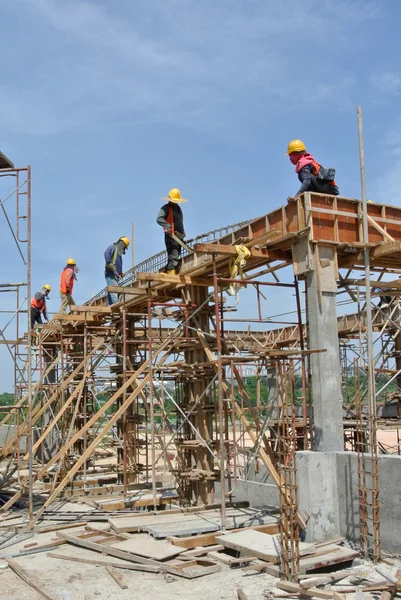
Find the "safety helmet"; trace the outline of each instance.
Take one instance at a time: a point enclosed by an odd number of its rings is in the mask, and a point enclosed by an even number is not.
[[[45,284],[42,289],[45,289],[49,291],[50,293],[51,289],[51,286],[49,284]]]
[[[69,258],[67,261],[67,265],[76,265],[76,261],[72,258]]]
[[[170,190],[167,198],[162,198],[162,200],[167,200],[174,203],[183,203],[187,201],[187,199],[181,197],[180,189],[174,188]]]
[[[288,155],[295,152],[301,152],[306,151],[306,147],[304,143],[300,140],[292,140],[288,145],[287,151],[287,155]]]
[[[128,237],[123,236],[119,238],[119,241],[123,241],[127,249],[129,247],[130,243],[130,241]]]

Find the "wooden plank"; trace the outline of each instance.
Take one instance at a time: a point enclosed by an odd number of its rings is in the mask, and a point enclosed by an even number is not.
[[[48,325],[52,324],[55,321],[78,322],[94,322],[94,318],[90,315],[84,315],[62,314],[57,314],[53,316],[53,318],[49,321]]]
[[[215,573],[221,571],[221,566],[212,561],[204,559],[197,559],[197,560],[186,563],[179,564],[173,563],[163,566],[163,570],[171,574],[188,579],[192,579]]]
[[[164,273],[144,273],[138,272],[137,277],[138,281],[152,282],[165,283],[171,283],[179,285],[196,285],[209,287],[209,286],[213,285],[213,281],[211,277],[210,278],[202,277],[194,277],[187,275],[168,275]]]
[[[109,307],[104,306],[86,305],[76,305],[72,307],[71,308],[71,312],[78,312],[98,314],[111,314],[111,308]]]
[[[239,564],[248,563],[257,559],[253,556],[243,557],[234,557],[223,552],[211,551],[206,554],[212,560],[217,561],[230,566]]]
[[[115,293],[125,295],[129,295],[142,296],[146,297],[147,293],[144,289],[140,289],[136,287],[128,286],[107,286],[107,291],[111,293]]]
[[[119,586],[122,589],[128,589],[128,585],[123,581],[121,575],[120,575],[111,567],[106,565],[105,569],[108,573]]]
[[[376,259],[399,252],[401,252],[401,243],[398,241],[392,241],[394,242],[389,242],[381,244],[373,248],[370,252],[370,256],[372,260]]]
[[[54,540],[39,546],[40,545],[36,546],[32,553],[37,552],[39,552],[46,549],[49,549],[63,545],[66,543],[65,540]],[[18,552],[23,553],[25,553],[24,552],[23,548]]]
[[[213,551],[217,552],[221,550],[224,550],[224,546],[216,544],[216,545],[201,547],[197,547],[191,550],[183,549],[185,553],[180,555],[180,560],[182,560],[185,556],[185,558],[189,557],[191,558],[201,556]]]
[[[333,593],[329,591],[324,590],[314,587],[307,589],[303,589],[298,583],[279,581],[276,585],[276,587],[290,593],[300,594],[311,597],[316,597],[320,598],[324,600],[331,600],[333,597]]]
[[[38,585],[36,575],[32,576],[24,569],[13,559],[9,558],[11,559],[6,559],[8,564],[15,573],[28,585],[32,588],[44,598],[47,600],[56,600],[56,597],[48,593],[46,589]]]
[[[390,235],[377,223],[375,219],[369,215],[367,215],[367,218],[370,224],[388,240],[392,242],[395,242],[394,238]]]
[[[248,600],[248,596],[247,596],[242,588],[237,588],[237,594],[238,600]]]
[[[263,560],[275,562],[279,560],[281,553],[281,545],[279,536],[273,536],[258,531],[250,530],[231,533],[216,538],[217,542],[228,548],[246,553],[248,555],[255,556]],[[300,542],[299,547],[300,554],[305,553],[315,553],[315,546],[312,544],[308,544]]]
[[[53,552],[48,552],[46,555],[50,557],[65,560],[87,564],[91,564],[95,565],[116,567],[118,568],[132,570],[145,572],[156,573],[160,572],[161,568],[160,566],[155,567],[155,566],[136,563],[123,563],[106,561],[101,559],[92,559],[83,557],[66,555],[67,554],[60,554]]]
[[[73,536],[67,534],[59,533],[63,540],[71,544],[83,547],[97,552],[106,554],[132,562],[135,562],[147,565],[151,565],[160,568],[160,563],[131,553],[125,552],[104,544],[105,543],[100,544],[87,539],[83,539]]]
[[[89,523],[86,521],[79,521],[81,522],[68,523],[57,525],[51,525],[35,529],[35,533],[39,534],[43,533],[47,533],[67,529],[86,526]]]
[[[125,540],[110,544],[114,548],[156,560],[163,561],[174,557],[185,551],[185,549],[175,546],[169,542],[157,540],[145,534],[137,534]]]
[[[262,561],[264,562],[258,562],[257,564],[251,565],[242,569],[244,571],[249,571],[254,570],[259,571],[263,571],[268,567],[274,566],[274,563],[272,562],[266,562]]]
[[[300,563],[300,572],[303,573],[319,568],[351,561],[360,556],[358,552],[348,548],[333,545],[322,548],[320,552],[319,549],[314,556],[301,558]],[[268,567],[267,572],[274,577],[280,577],[279,566]]]
[[[171,536],[165,539],[175,545],[189,549],[198,547],[196,546],[210,546],[216,544],[216,538],[225,534],[223,531],[217,531],[215,532],[186,537],[182,537]],[[248,528],[235,529],[231,532],[244,531],[251,529],[265,533],[272,534],[277,534],[279,529],[278,524],[266,524],[268,525],[255,526]]]
[[[330,574],[328,574],[318,577],[320,576],[307,577],[300,582],[302,588],[316,587],[339,581],[354,574],[352,570],[347,569]]]

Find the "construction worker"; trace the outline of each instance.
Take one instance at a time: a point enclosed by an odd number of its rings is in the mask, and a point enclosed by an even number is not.
[[[32,299],[30,307],[31,317],[31,328],[33,329],[36,322],[39,326],[43,324],[42,315],[46,322],[48,321],[46,306],[46,300],[51,290],[51,286],[49,284],[45,284],[42,289],[42,291],[36,293]]]
[[[183,213],[179,204],[186,202],[187,200],[181,197],[180,189],[174,188],[170,190],[167,198],[162,198],[162,200],[168,200],[168,203],[162,206],[157,217],[157,223],[164,229],[165,235],[165,242],[168,258],[166,269],[167,274],[176,274],[178,271],[178,266],[180,262],[181,246],[172,236],[175,236],[181,240],[185,238],[184,224],[183,219]]]
[[[109,246],[104,253],[105,263],[105,277],[107,286],[114,286],[119,285],[119,280],[123,277],[122,260],[122,256],[126,251],[130,245],[130,241],[127,237],[123,236]],[[110,305],[118,302],[119,298],[117,293],[107,293],[106,306],[110,306]]]
[[[303,193],[308,191],[328,195],[339,195],[339,189],[334,179],[335,173],[334,169],[322,167],[306,149],[305,144],[300,140],[292,140],[288,146],[287,153],[292,164],[296,166],[296,170],[301,186],[295,196],[287,198],[287,201],[291,201],[297,198]]]
[[[72,295],[74,285],[74,281],[78,278],[76,276],[79,271],[75,259],[69,258],[66,265],[63,270],[61,276],[60,284],[60,288],[61,306],[58,313],[65,314],[67,307],[75,305]]]

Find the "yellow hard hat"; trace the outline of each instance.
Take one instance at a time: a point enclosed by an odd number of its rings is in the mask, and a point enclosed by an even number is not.
[[[306,151],[306,147],[304,143],[300,140],[292,140],[288,145],[287,151],[287,155],[288,155],[295,152],[299,152]]]
[[[118,239],[122,241],[123,241],[127,249],[129,247],[130,243],[130,241],[128,237],[123,236]]]
[[[76,261],[72,258],[69,258],[67,261],[67,265],[76,265]]]
[[[51,289],[51,286],[49,284],[45,284],[42,289],[45,289],[49,291],[50,293]]]
[[[367,203],[373,203],[373,201],[371,200],[367,200]]]
[[[162,200],[167,200],[174,203],[183,203],[187,201],[187,199],[181,197],[180,189],[174,188],[170,190],[167,198],[162,198]]]

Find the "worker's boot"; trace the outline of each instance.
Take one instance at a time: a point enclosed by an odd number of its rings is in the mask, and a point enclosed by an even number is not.
[[[167,274],[170,275],[175,275],[176,273],[175,269],[169,269],[171,270],[167,270]]]

